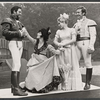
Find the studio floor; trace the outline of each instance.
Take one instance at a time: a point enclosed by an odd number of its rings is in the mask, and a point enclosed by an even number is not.
[[[0,98],[18,98],[16,99],[21,98],[28,98],[26,99],[35,98],[39,99],[42,98],[100,98],[100,63],[98,62],[93,62],[93,74],[91,84],[92,82],[91,88],[90,90],[84,91],[85,90],[76,91],[72,90],[74,91],[63,91],[59,90],[55,91],[52,91],[48,93],[33,93],[27,92],[28,94],[28,96],[13,96],[10,91],[10,72],[11,72],[9,67],[6,65],[2,65],[0,68]],[[23,64],[21,71],[21,75],[20,80],[21,82],[24,81],[26,75],[25,72],[25,64],[27,63],[23,58],[22,63],[23,63],[22,66]],[[86,70],[83,64],[81,64],[80,70],[82,74],[83,87],[84,87],[85,77]]]

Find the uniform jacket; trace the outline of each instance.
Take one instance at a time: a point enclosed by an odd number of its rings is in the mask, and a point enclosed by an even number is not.
[[[22,39],[23,37],[22,38],[21,34],[19,30],[21,30],[24,26],[21,22],[16,20],[11,16],[11,17],[3,19],[1,23],[2,27],[2,34],[5,38],[7,40],[12,40],[13,38]]]

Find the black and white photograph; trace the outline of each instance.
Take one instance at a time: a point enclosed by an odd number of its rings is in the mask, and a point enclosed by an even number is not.
[[[30,98],[34,99],[35,98],[94,98],[100,98],[100,33],[99,35],[100,27],[100,2],[0,2],[0,99],[5,98],[26,98],[26,99]]]

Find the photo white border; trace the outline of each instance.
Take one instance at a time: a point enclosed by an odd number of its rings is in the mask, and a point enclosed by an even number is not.
[[[53,4],[68,4],[68,3],[71,3],[71,4],[82,4],[83,3],[83,4],[90,4],[91,3],[91,4],[100,4],[100,1],[97,2],[97,1],[96,2],[89,2],[88,0],[87,2],[82,2],[80,1],[80,2],[75,1],[75,2],[66,2],[66,1],[62,1],[62,2],[55,2],[54,0],[52,3],[51,1],[43,2],[41,1],[42,2],[38,1],[38,2],[34,2],[33,0],[32,2],[24,2],[24,1],[21,1],[21,2],[14,2],[14,1],[11,2],[11,1],[9,2],[8,0],[7,2],[0,1],[0,4],[2,3],[3,4],[3,3],[21,3],[22,4],[22,3],[27,3],[28,4],[29,3],[29,4],[32,4],[33,3],[34,4],[34,3],[40,4],[41,3],[43,4],[44,3],[50,4],[53,3]],[[68,99],[68,98],[66,98],[64,99],[64,98],[60,98],[60,100],[62,99],[62,100],[66,100],[66,99],[69,100],[70,98]],[[73,100],[77,100],[77,98],[73,98]],[[82,98],[78,98],[79,100],[82,100]],[[34,97],[32,97],[32,100],[34,99]],[[28,100],[27,97],[25,99]],[[3,98],[0,98],[2,100]],[[45,98],[42,99],[45,100]],[[84,99],[87,99],[87,98],[84,98]],[[53,98],[51,98],[52,100]],[[56,98],[54,98],[56,100]],[[89,100],[90,98],[88,98]],[[36,100],[36,97],[35,100]],[[48,98],[47,99],[48,100]],[[17,1],[17,0],[16,0]],[[10,99],[10,98],[9,98]],[[17,99],[17,98],[16,98]],[[58,99],[58,98],[57,98]],[[96,98],[95,98],[96,99]],[[30,100],[31,100],[31,99]],[[38,100],[38,99],[37,99]],[[39,99],[40,100],[40,99]],[[71,100],[72,100],[72,99]]]

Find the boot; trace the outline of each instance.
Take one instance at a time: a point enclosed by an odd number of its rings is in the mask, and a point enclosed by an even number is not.
[[[11,72],[11,92],[12,94],[14,90],[13,81],[13,72]]]
[[[18,72],[17,77],[18,84],[19,86],[19,82],[20,72]]]
[[[19,89],[20,89],[24,92],[26,92],[26,89],[25,88],[21,88],[19,85],[19,83],[20,73],[19,71],[17,77],[18,83]]]
[[[14,72],[12,72],[11,75],[11,93],[13,93],[14,89],[14,87],[12,83],[13,83],[13,74]],[[17,73],[16,77],[17,75],[18,86],[19,84],[19,80],[20,72],[16,72]]]
[[[92,75],[92,67],[91,69],[87,68],[86,71],[86,83],[84,89],[85,90],[91,89],[90,88]]]
[[[24,96],[28,95],[28,94],[24,92],[20,89],[19,90],[18,80],[19,82],[18,77],[18,72],[16,71],[12,71],[11,76],[11,83],[13,87],[12,89],[13,95]]]
[[[11,83],[11,93],[13,93],[14,89],[14,87]]]
[[[11,74],[11,93],[13,93],[14,87],[12,84],[13,82],[13,74],[12,76],[13,71]],[[20,72],[17,72],[17,76],[18,86],[19,84],[19,80]]]

